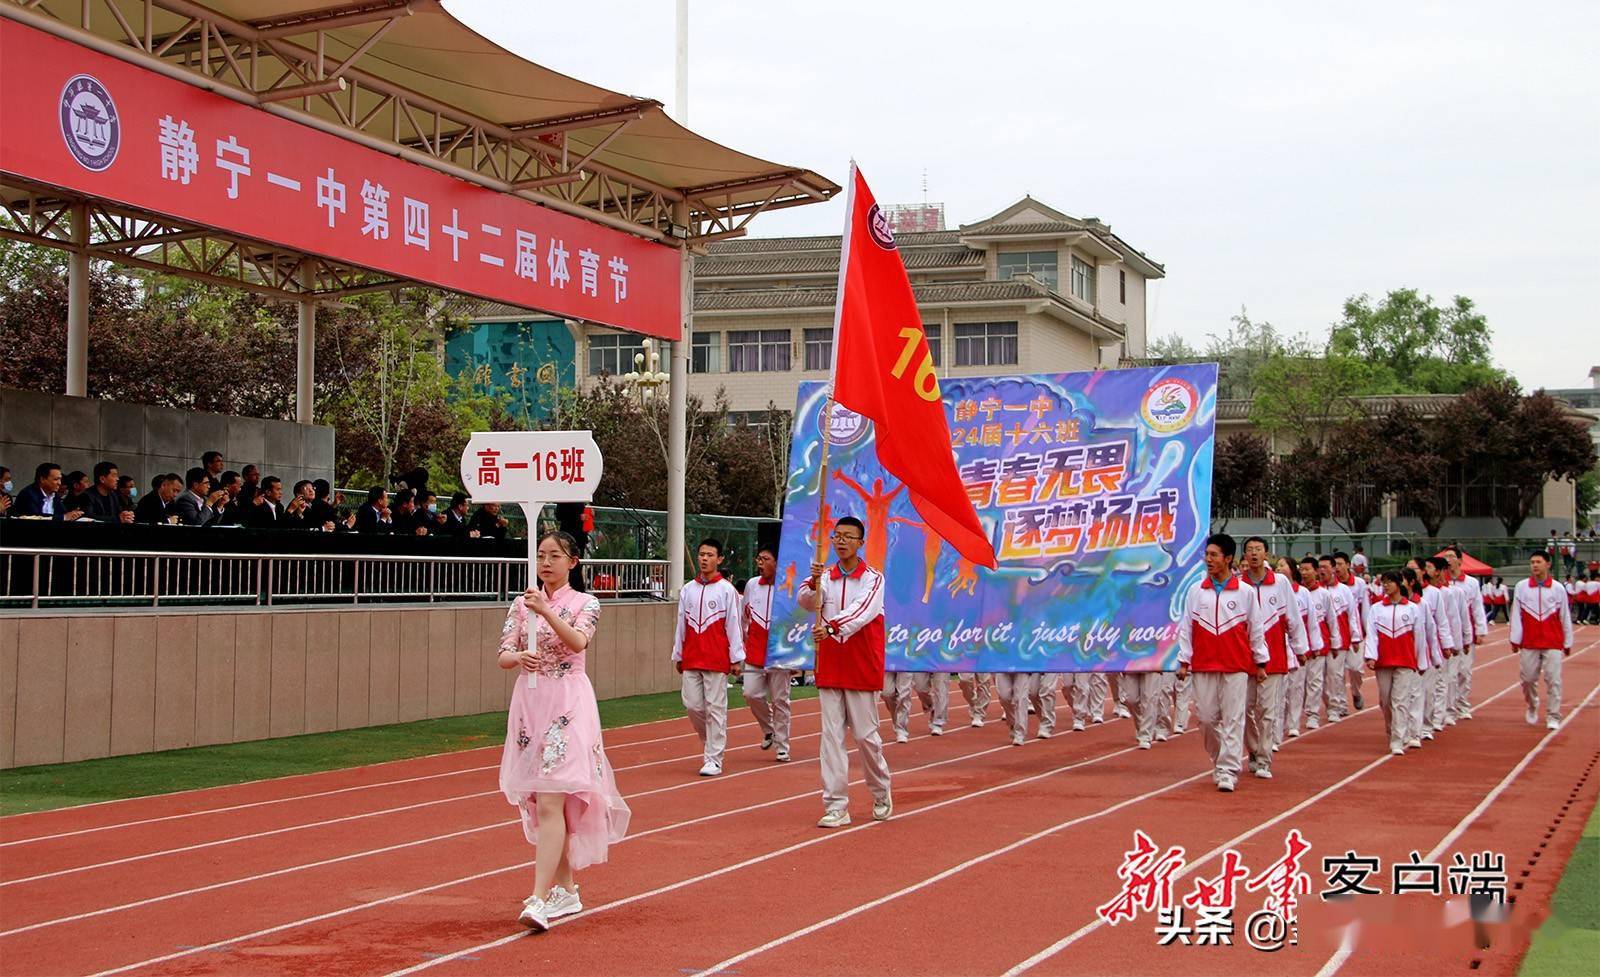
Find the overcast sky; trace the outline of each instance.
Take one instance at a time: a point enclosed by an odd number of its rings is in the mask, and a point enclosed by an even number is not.
[[[1242,307],[1286,331],[1323,335],[1349,295],[1416,286],[1442,304],[1457,293],[1477,301],[1493,327],[1495,359],[1528,386],[1588,386],[1588,367],[1600,364],[1600,247],[1600,71],[1593,66],[1600,10],[1597,2],[1256,4],[1154,0],[1135,3],[818,0],[803,5],[751,0],[690,0],[690,128],[765,159],[811,168],[842,184],[853,155],[882,202],[917,202],[926,169],[929,200],[945,203],[948,226],[978,221],[1027,193],[1074,216],[1096,216],[1168,270],[1149,296],[1150,335],[1178,333],[1199,344]],[[673,100],[674,0],[588,0],[578,5],[514,0],[449,0],[447,7],[474,28],[531,60],[627,94]],[[765,215],[751,225],[756,235],[838,233],[844,207],[836,202]]]

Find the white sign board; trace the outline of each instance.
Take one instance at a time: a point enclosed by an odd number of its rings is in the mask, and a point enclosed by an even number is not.
[[[535,503],[590,502],[603,474],[603,459],[590,431],[513,432],[474,432],[463,452],[460,469],[462,483],[474,503],[493,502]]]

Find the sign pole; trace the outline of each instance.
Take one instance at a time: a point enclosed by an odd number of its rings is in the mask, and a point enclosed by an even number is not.
[[[823,563],[828,543],[826,511],[827,507],[831,413],[834,403],[831,386],[823,406],[821,416],[821,443],[819,477],[818,537],[813,562],[818,564]],[[823,622],[824,604],[822,600],[821,580],[816,588],[817,602],[815,625]]]

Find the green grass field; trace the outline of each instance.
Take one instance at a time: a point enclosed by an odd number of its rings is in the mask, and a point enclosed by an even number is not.
[[[400,759],[500,745],[504,741],[506,718],[504,711],[351,730],[14,769],[0,771],[0,816],[116,799],[150,795],[365,765]],[[603,727],[610,728],[683,716],[679,692],[610,699],[599,703]],[[729,689],[729,711],[745,706],[738,688]],[[815,688],[793,688],[794,699],[814,698]]]
[[[1563,875],[1552,902],[1550,916],[1535,934],[1520,970],[1521,977],[1580,977],[1584,975],[1600,975],[1600,805],[1591,815]]]

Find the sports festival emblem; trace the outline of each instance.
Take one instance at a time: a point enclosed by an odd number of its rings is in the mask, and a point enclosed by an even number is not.
[[[1176,433],[1188,425],[1196,413],[1199,401],[1199,394],[1195,387],[1186,381],[1174,378],[1167,378],[1157,382],[1146,392],[1141,402],[1141,414],[1145,422],[1156,434],[1165,435]]]

